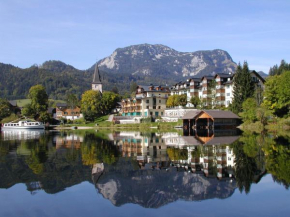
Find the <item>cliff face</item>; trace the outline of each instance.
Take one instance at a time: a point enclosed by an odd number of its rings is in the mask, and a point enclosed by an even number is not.
[[[220,50],[188,52],[180,52],[163,45],[158,45],[142,44],[140,45],[135,45],[123,48],[116,49],[113,54],[99,61],[99,65],[102,70],[115,73],[129,73],[133,75],[162,76],[176,77],[194,76],[196,75],[201,76],[213,73],[234,73],[236,66],[231,57],[226,51]]]

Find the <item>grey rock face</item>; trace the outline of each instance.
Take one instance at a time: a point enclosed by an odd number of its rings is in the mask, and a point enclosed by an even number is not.
[[[115,50],[112,55],[103,59],[98,62],[100,69],[108,72],[117,73],[128,73],[134,75],[146,75],[144,76],[164,75],[172,77],[181,76],[185,77],[188,76],[200,76],[217,73],[233,73],[237,65],[233,61],[230,55],[225,51],[217,49],[210,51],[180,52],[163,45],[140,44],[118,49]]]

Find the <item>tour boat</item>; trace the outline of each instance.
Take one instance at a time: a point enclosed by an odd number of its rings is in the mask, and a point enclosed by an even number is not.
[[[27,120],[23,120],[25,121],[20,121],[17,123],[13,123],[11,122],[2,124],[2,130],[8,129],[12,130],[13,129],[45,129],[45,125],[44,125],[40,122],[35,122]]]

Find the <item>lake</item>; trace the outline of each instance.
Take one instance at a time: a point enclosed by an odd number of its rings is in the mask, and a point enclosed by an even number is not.
[[[290,138],[289,133],[281,134],[252,133],[240,132],[236,130],[218,131],[202,131],[186,133],[181,131],[169,132],[111,132],[90,130],[86,131],[7,131],[1,132],[0,143],[0,216],[10,217],[36,217],[113,216],[220,216],[290,216],[290,194],[288,189],[290,184]]]

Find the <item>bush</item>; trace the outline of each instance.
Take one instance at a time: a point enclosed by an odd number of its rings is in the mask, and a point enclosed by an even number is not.
[[[19,119],[19,117],[13,113],[14,114],[12,114],[8,117],[5,118],[0,122],[5,123],[6,123],[14,121],[18,119]]]
[[[86,122],[84,118],[79,118],[81,119],[77,119],[73,122],[76,124],[85,124]]]
[[[153,118],[151,117],[146,117],[148,118],[143,118],[139,121],[142,123],[149,123],[153,122]]]

